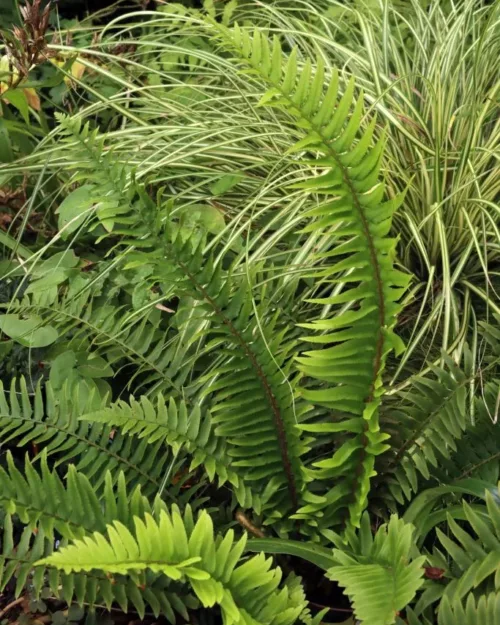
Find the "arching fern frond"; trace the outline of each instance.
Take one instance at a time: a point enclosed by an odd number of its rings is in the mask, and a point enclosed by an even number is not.
[[[105,424],[119,428],[122,434],[135,437],[151,445],[151,457],[158,443],[171,447],[175,455],[182,449],[189,453],[192,458],[190,466],[190,471],[202,464],[211,480],[218,476],[220,485],[228,481],[232,486],[240,505],[260,512],[261,504],[258,495],[254,495],[243,479],[244,473],[232,467],[232,458],[228,455],[225,440],[214,435],[211,414],[202,411],[199,407],[189,410],[184,402],[176,402],[171,398],[167,405],[161,393],[157,398],[155,406],[145,395],[138,401],[131,397],[128,402],[121,400],[109,406],[82,416],[82,420]]]
[[[191,587],[204,607],[220,606],[225,624],[250,623],[292,625],[305,607],[305,601],[294,606],[286,586],[278,589],[282,577],[280,569],[271,568],[272,560],[260,554],[240,564],[246,540],[245,536],[235,543],[232,529],[224,536],[214,537],[213,526],[210,516],[204,511],[195,522],[189,507],[183,517],[177,508],[173,507],[171,513],[161,510],[157,521],[149,514],[144,519],[136,518],[133,533],[118,521],[108,527],[106,536],[95,532],[91,538],[79,541],[42,560],[37,564],[55,566],[68,573],[98,569],[113,574],[130,575],[131,579],[138,580],[141,572],[148,569],[162,574],[167,578],[184,582]]]
[[[187,608],[196,608],[197,603],[193,596],[157,575],[149,572],[139,586],[121,575],[111,579],[100,573],[65,573],[53,567],[34,567],[36,561],[53,553],[58,540],[62,546],[75,537],[82,538],[95,531],[104,531],[107,525],[116,519],[127,527],[133,527],[132,517],[152,513],[156,517],[165,505],[157,499],[152,507],[137,487],[132,493],[127,491],[125,476],[121,473],[115,486],[111,474],[107,473],[102,497],[98,497],[86,476],[70,465],[65,485],[55,471],[50,471],[44,454],[39,473],[27,459],[23,476],[8,453],[6,470],[0,467],[0,505],[6,512],[2,526],[3,544],[0,556],[0,591],[15,577],[16,583],[16,595],[19,596],[29,581],[38,597],[46,582],[53,594],[69,603],[73,601],[90,604],[103,603],[109,608],[115,601],[125,612],[131,603],[141,616],[148,607],[157,615],[161,612],[174,624],[176,612],[188,620]],[[16,544],[12,517],[15,513],[26,526]]]
[[[495,412],[498,391],[496,385],[490,381],[481,388],[472,370],[468,349],[463,362],[460,367],[448,356],[443,353],[443,367],[431,366],[429,375],[413,377],[410,387],[388,399],[382,417],[383,428],[391,435],[392,448],[376,465],[379,475],[376,479],[377,490],[386,501],[393,499],[400,504],[414,496],[425,481],[427,487],[437,483],[449,484],[468,477],[481,478],[495,485],[500,476],[500,456],[498,449],[500,430],[492,421],[490,415]],[[483,369],[484,376],[488,375],[492,368],[491,364]],[[471,395],[475,389],[476,396]],[[387,488],[390,493],[384,493]]]
[[[100,424],[91,424],[79,421],[81,415],[97,409],[92,395],[82,403],[78,395],[70,393],[66,387],[60,392],[54,393],[49,382],[43,388],[37,385],[33,399],[29,394],[25,380],[21,378],[18,384],[14,379],[7,394],[0,380],[0,435],[4,444],[15,439],[19,448],[34,442],[49,455],[57,454],[57,464],[70,461],[76,463],[77,469],[84,470],[95,488],[102,488],[107,470],[116,475],[122,470],[130,487],[141,483],[145,494],[155,494],[159,489],[162,475],[169,457],[168,451],[162,448],[161,441],[149,447],[145,442],[134,447],[134,440],[118,432],[113,432],[110,425]],[[96,403],[104,404],[99,398]]]
[[[456,450],[449,459],[443,458],[436,468],[431,469],[431,478],[443,483],[450,483],[454,480],[470,478],[479,479],[491,484],[497,484],[500,478],[500,429],[497,424],[491,422],[487,414],[479,416],[484,405],[481,400],[477,400],[478,406],[474,425],[468,427],[464,436],[456,442]]]
[[[305,230],[332,234],[332,247],[320,257],[335,261],[312,274],[327,284],[342,285],[342,291],[310,301],[327,307],[335,313],[301,325],[314,332],[304,340],[320,347],[303,353],[298,362],[305,379],[302,396],[311,403],[334,410],[334,422],[303,427],[312,432],[339,432],[339,445],[332,457],[314,462],[309,472],[309,480],[334,480],[338,483],[321,498],[311,493],[298,516],[303,517],[327,514],[327,524],[344,521],[356,527],[367,501],[370,479],[374,474],[375,457],[387,450],[387,434],[380,431],[378,411],[382,393],[382,374],[388,352],[402,347],[393,330],[399,300],[410,279],[393,267],[396,240],[388,238],[392,214],[403,198],[383,202],[384,186],[380,179],[380,164],[384,141],[382,137],[372,148],[371,142],[376,120],[372,121],[364,133],[360,133],[364,94],[359,94],[353,107],[354,85],[351,81],[342,97],[338,97],[338,73],[328,77],[320,58],[314,70],[309,60],[299,69],[296,49],[285,62],[278,38],[274,38],[272,47],[260,31],[249,32],[237,26],[231,30],[214,25],[224,45],[234,51],[240,62],[268,87],[260,104],[284,110],[305,133],[305,137],[294,146],[293,151],[314,153],[315,157],[307,162],[323,172],[295,185],[309,192],[327,196],[327,200],[309,212],[310,223]],[[335,307],[347,303],[351,308],[339,315]]]

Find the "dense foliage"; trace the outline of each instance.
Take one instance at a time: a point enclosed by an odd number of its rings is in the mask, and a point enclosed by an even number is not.
[[[102,610],[176,622],[278,625],[330,622],[370,625],[493,625],[500,622],[500,435],[497,423],[500,401],[499,204],[498,32],[500,3],[419,1],[404,2],[230,2],[124,4],[74,22],[36,0],[19,7],[19,24],[3,28],[0,135],[0,372],[0,584],[8,613],[28,596],[23,623],[47,611],[54,622],[103,619]]]

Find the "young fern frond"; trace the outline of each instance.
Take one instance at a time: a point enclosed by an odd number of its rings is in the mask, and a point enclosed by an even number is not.
[[[136,189],[131,184],[130,173],[124,165],[115,161],[112,153],[104,150],[104,137],[99,133],[99,129],[91,130],[88,122],[84,124],[80,117],[56,113],[56,117],[59,123],[59,133],[62,139],[71,149],[72,161],[77,155],[78,159],[78,170],[77,179],[84,177],[88,189],[96,206],[96,215],[100,222],[108,232],[113,231],[116,224],[121,225],[130,224],[130,218],[134,211],[133,201]],[[133,222],[139,222],[138,218],[134,218]],[[142,234],[148,233],[146,228]]]
[[[118,521],[108,526],[106,536],[97,532],[91,537],[79,541],[42,560],[38,564],[58,567],[67,573],[98,569],[111,574],[129,575],[135,581],[143,570],[150,570],[190,586],[204,607],[212,607],[218,603],[222,611],[224,623],[228,625],[241,623],[292,625],[306,606],[303,598],[297,603],[292,601],[286,585],[279,589],[282,575],[281,570],[272,568],[272,559],[260,554],[240,563],[246,541],[246,535],[235,543],[233,530],[229,530],[224,536],[215,537],[211,518],[204,510],[195,522],[189,506],[183,517],[175,505],[171,511],[161,510],[156,521],[149,513],[142,519],[136,517],[133,532]]]
[[[22,447],[30,443],[43,446],[43,451],[49,455],[57,454],[57,465],[69,461],[75,462],[78,470],[83,470],[95,489],[102,489],[107,471],[115,476],[122,471],[129,486],[140,484],[147,495],[158,491],[163,473],[170,456],[159,441],[150,448],[145,442],[136,446],[134,439],[113,431],[111,425],[85,423],[78,420],[81,415],[96,410],[98,404],[104,405],[103,401],[94,397],[80,398],[78,392],[70,392],[66,386],[56,394],[49,383],[35,388],[34,399],[30,395],[25,381],[22,377],[19,382],[13,381],[7,394],[0,380],[0,434],[4,444],[17,439],[17,446]]]
[[[368,515],[362,517],[360,537],[353,536],[354,540],[351,548],[335,549],[333,555],[339,564],[328,571],[327,576],[345,587],[347,595],[352,599],[355,616],[365,625],[390,625],[396,622],[397,615],[413,598],[423,583],[423,564],[426,558],[414,553],[413,544],[413,526],[392,515],[388,524],[380,527],[373,537]]]
[[[29,581],[38,597],[46,581],[54,595],[70,603],[74,600],[81,604],[104,603],[109,609],[114,601],[126,612],[130,602],[141,616],[148,605],[157,616],[161,611],[171,622],[175,622],[175,611],[187,619],[187,607],[197,606],[194,597],[180,591],[152,573],[138,585],[120,576],[111,579],[96,571],[83,574],[64,573],[53,567],[35,567],[35,561],[54,552],[57,538],[63,546],[71,539],[83,537],[95,531],[103,531],[114,519],[129,527],[133,527],[132,519],[136,516],[142,517],[146,513],[157,515],[164,505],[160,500],[156,500],[152,508],[138,487],[131,493],[127,491],[125,476],[120,472],[116,485],[111,474],[107,473],[102,497],[98,497],[86,476],[70,465],[65,485],[56,473],[48,468],[46,455],[42,456],[41,470],[37,471],[27,458],[23,477],[8,453],[6,469],[0,468],[0,505],[6,512],[3,522],[3,544],[0,556],[0,590],[15,577],[16,583],[16,596],[20,595]],[[12,517],[15,513],[26,526],[17,544],[14,538]]]
[[[393,267],[396,240],[388,237],[392,215],[403,198],[382,202],[384,186],[380,179],[380,165],[384,139],[371,146],[375,118],[364,133],[360,134],[364,94],[359,95],[353,108],[354,85],[351,80],[342,98],[338,99],[338,73],[327,78],[323,62],[319,59],[315,71],[309,61],[299,68],[296,49],[284,63],[279,39],[275,37],[271,48],[266,37],[256,29],[253,34],[237,26],[230,30],[216,26],[217,32],[225,45],[235,52],[243,66],[250,69],[268,88],[260,104],[284,110],[307,135],[292,148],[296,152],[307,151],[319,156],[305,162],[324,171],[321,175],[314,175],[294,186],[315,194],[327,196],[327,200],[306,214],[311,221],[305,230],[332,234],[331,249],[321,255],[321,259],[334,259],[334,263],[312,273],[327,283],[342,285],[342,290],[329,296],[311,300],[312,303],[332,307],[349,302],[350,310],[300,325],[315,332],[304,340],[320,347],[304,352],[297,360],[305,380],[302,396],[313,404],[327,407],[341,416],[331,423],[305,425],[302,429],[313,432],[339,432],[340,445],[331,457],[314,463],[308,473],[308,480],[334,480],[338,483],[321,498],[313,493],[306,497],[307,504],[298,511],[299,518],[327,514],[329,523],[345,521],[356,527],[365,507],[376,456],[387,450],[387,434],[380,431],[378,412],[383,390],[382,375],[387,355],[392,349],[401,349],[401,342],[394,333],[395,316],[401,307],[397,304],[410,278]]]

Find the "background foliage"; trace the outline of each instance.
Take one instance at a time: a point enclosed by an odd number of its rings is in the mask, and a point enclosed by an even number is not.
[[[376,1],[265,2],[209,1],[60,5],[48,12],[40,2],[0,8],[4,49],[0,65],[0,339],[0,410],[1,616],[32,622],[126,619],[128,610],[150,621],[284,624],[332,622],[412,625],[499,622],[500,547],[498,419],[500,339],[498,193],[498,2]]]

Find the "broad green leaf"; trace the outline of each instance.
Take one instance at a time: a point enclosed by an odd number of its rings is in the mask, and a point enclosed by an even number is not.
[[[208,204],[193,204],[184,208],[182,219],[183,226],[189,226],[200,225],[209,232],[213,234],[217,234],[223,230],[225,226],[224,214],[217,208]],[[192,232],[190,230],[188,235],[192,236]]]
[[[210,185],[210,191],[213,195],[218,196],[224,194],[235,186],[243,179],[243,175],[240,173],[233,173],[224,175],[219,179],[215,182]]]
[[[58,334],[57,330],[51,326],[42,326],[42,320],[36,316],[32,316],[22,319],[19,315],[13,314],[0,315],[0,329],[5,334],[17,342],[28,347],[35,348],[48,346],[57,340]]]
[[[66,269],[55,269],[43,277],[30,283],[30,284],[26,290],[26,293],[35,293],[44,291],[52,288],[61,284],[67,279],[68,275]]]
[[[50,371],[50,382],[54,389],[58,389],[62,388],[64,381],[67,380],[74,368],[76,363],[76,355],[71,349],[60,354],[51,362]]]
[[[26,123],[29,124],[29,108],[28,101],[25,94],[22,89],[9,89],[2,97],[16,108],[19,112],[23,118]]]
[[[96,378],[109,377],[113,375],[113,370],[108,363],[108,362],[101,357],[97,356],[93,356],[85,364],[78,367],[77,370],[83,377]]]
[[[68,238],[69,234],[77,230],[90,214],[94,201],[92,197],[92,192],[94,188],[92,185],[83,185],[70,193],[59,206],[57,210],[58,216],[58,227],[61,232],[61,237],[64,239]]]
[[[49,270],[62,268],[67,269],[73,268],[78,265],[79,259],[71,248],[53,255],[34,267],[33,270],[33,274],[38,277],[44,276]]]

